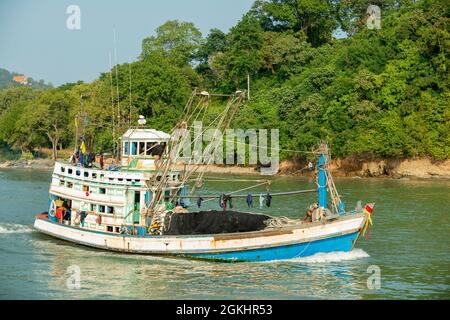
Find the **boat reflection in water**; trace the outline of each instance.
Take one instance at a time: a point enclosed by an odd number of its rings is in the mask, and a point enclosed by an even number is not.
[[[47,261],[49,268],[38,272],[44,272],[48,287],[49,298],[86,299],[92,298],[109,299],[231,299],[265,299],[273,293],[277,299],[291,299],[315,297],[321,299],[358,299],[363,298],[367,290],[365,286],[367,277],[365,270],[358,260],[363,262],[368,255],[360,249],[345,253],[332,253],[315,255],[311,259],[305,258],[289,260],[254,263],[246,262],[234,264],[165,257],[114,253],[77,246],[36,233],[33,240],[34,251]],[[67,271],[76,266],[80,271],[80,290],[70,289],[67,284],[73,274]]]

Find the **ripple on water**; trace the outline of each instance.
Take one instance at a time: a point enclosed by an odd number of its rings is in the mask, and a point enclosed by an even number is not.
[[[32,227],[30,226],[20,224],[6,223],[1,223],[0,226],[0,234],[22,233],[32,232],[34,231]]]

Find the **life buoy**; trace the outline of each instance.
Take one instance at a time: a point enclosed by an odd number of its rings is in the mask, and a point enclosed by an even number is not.
[[[56,213],[56,204],[55,200],[52,200],[49,208],[49,214],[51,217],[55,217]]]

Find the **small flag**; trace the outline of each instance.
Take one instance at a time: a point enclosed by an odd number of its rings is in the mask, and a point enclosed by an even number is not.
[[[370,240],[370,226],[373,225],[372,216],[372,215],[374,204],[366,204],[363,211],[367,216],[367,219],[365,225],[363,229],[363,235],[366,235],[366,231],[367,233],[366,239]]]

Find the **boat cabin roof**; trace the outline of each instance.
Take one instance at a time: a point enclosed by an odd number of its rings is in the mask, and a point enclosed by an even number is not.
[[[170,135],[164,132],[153,129],[136,128],[136,129],[128,129],[122,137],[122,140],[127,141],[133,140],[135,141],[158,142],[162,142],[169,141],[171,137]]]

